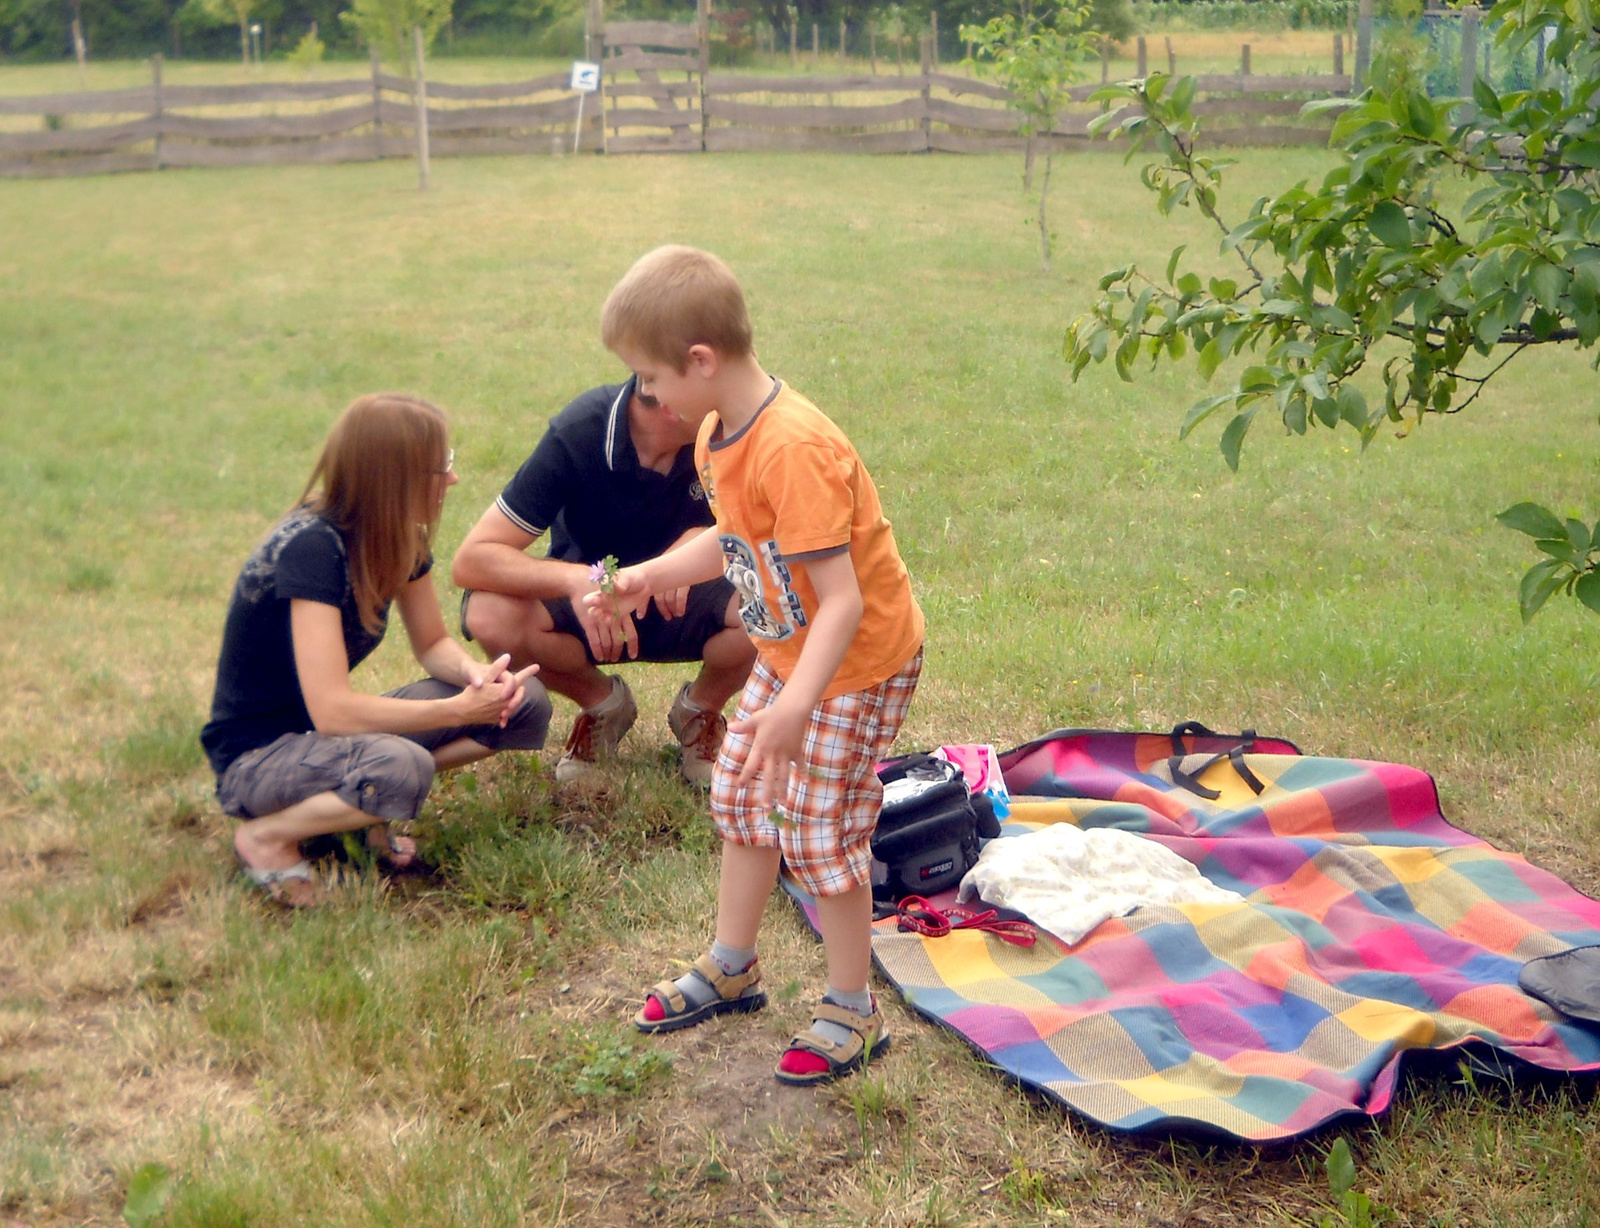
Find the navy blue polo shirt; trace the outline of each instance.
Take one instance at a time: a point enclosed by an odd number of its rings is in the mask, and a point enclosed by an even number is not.
[[[591,563],[613,553],[624,567],[659,555],[688,530],[711,526],[715,521],[694,467],[692,443],[680,448],[670,472],[664,475],[641,465],[628,428],[628,407],[636,382],[632,379],[623,384],[598,387],[582,394],[551,419],[543,438],[497,499],[496,507],[521,529],[535,537],[549,532],[549,557],[560,561]]]

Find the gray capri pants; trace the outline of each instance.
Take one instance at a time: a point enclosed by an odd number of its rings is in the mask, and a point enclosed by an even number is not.
[[[319,793],[330,792],[376,821],[415,819],[428,795],[434,774],[432,751],[466,736],[493,751],[538,749],[543,746],[551,715],[550,699],[543,686],[530,679],[523,702],[505,726],[491,725],[460,726],[405,734],[326,735],[314,732],[286,734],[233,760],[217,783],[217,798],[224,812],[244,820],[273,814]],[[429,677],[387,693],[390,698],[425,700],[448,698],[462,689]]]

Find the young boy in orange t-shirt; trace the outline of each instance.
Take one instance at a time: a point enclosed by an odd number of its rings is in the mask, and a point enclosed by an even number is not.
[[[739,593],[743,624],[757,647],[757,661],[713,771],[711,809],[723,843],[715,943],[687,975],[651,987],[634,1024],[647,1033],[688,1027],[722,1013],[755,1011],[766,1004],[755,948],[761,915],[783,862],[816,900],[829,985],[809,1027],[795,1036],[775,1072],[785,1083],[821,1083],[849,1073],[889,1046],[881,1015],[867,986],[871,936],[870,840],[883,798],[874,765],[888,752],[909,706],[921,668],[924,621],[871,479],[845,434],[816,407],[763,370],[756,358],[742,292],[731,271],[715,256],[688,247],[662,247],[642,257],[608,296],[602,315],[602,340],[638,376],[639,389],[699,428],[695,463],[717,519],[715,527],[662,556],[616,574],[613,597],[591,595],[595,608],[614,598],[622,613],[639,613],[652,597],[725,572]]]

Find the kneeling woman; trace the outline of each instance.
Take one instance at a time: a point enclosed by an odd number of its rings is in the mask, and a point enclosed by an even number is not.
[[[273,527],[246,562],[235,585],[225,625],[210,720],[200,736],[218,780],[217,796],[225,812],[248,821],[236,830],[234,847],[248,877],[282,903],[298,906],[317,902],[317,891],[299,842],[310,837],[367,827],[369,846],[397,869],[416,856],[411,840],[389,837],[386,822],[417,817],[436,773],[501,751],[542,747],[550,715],[550,700],[530,669],[513,675],[504,657],[485,666],[447,634],[431,577],[431,544],[447,489],[457,481],[443,412],[419,398],[381,393],[356,400],[336,422],[299,504]],[[413,652],[429,677],[380,697],[352,690],[349,673],[382,641],[391,602],[398,606]]]

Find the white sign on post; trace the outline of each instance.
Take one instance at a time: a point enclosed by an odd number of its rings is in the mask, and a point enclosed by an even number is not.
[[[573,139],[573,152],[577,154],[581,141],[584,104],[587,95],[598,91],[600,84],[601,64],[584,61],[574,61],[571,66],[570,89],[578,94],[577,114]]]

